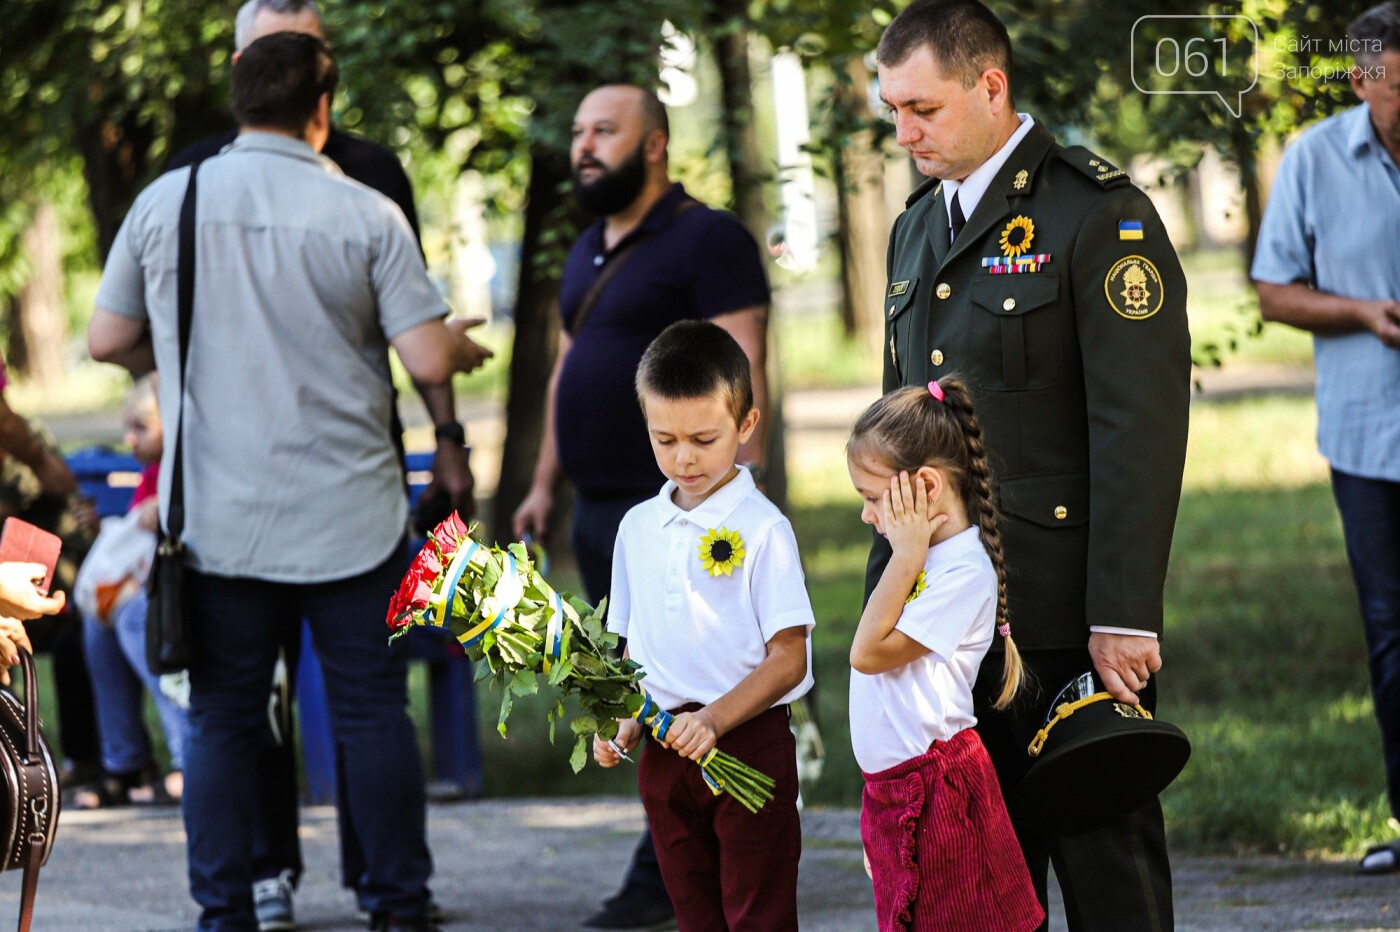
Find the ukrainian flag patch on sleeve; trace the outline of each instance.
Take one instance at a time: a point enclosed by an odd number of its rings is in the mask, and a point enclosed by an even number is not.
[[[1123,220],[1119,222],[1118,231],[1120,241],[1137,240],[1142,240],[1144,237],[1142,220]]]

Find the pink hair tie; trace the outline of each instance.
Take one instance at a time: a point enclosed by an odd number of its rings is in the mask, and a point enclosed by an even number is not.
[[[928,390],[933,398],[940,402],[945,402],[945,394],[943,389],[937,381],[930,381],[928,384]]]
[[[998,634],[1004,638],[1011,636],[1010,635],[1010,627],[1008,623],[1003,623],[997,627]]]

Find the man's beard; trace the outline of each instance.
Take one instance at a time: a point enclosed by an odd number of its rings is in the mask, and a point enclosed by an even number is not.
[[[591,182],[584,182],[580,176],[580,167],[575,167],[573,173],[573,189],[575,198],[581,209],[590,214],[605,217],[619,213],[633,203],[641,193],[646,181],[646,169],[644,161],[644,144],[639,144],[636,150],[615,169],[610,169],[595,160],[588,167],[600,167],[601,171]]]

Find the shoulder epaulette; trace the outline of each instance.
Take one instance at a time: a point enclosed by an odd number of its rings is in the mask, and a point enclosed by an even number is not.
[[[1061,159],[1100,185],[1104,190],[1131,184],[1131,179],[1126,171],[1117,167],[1083,146],[1074,146],[1061,149],[1058,154]]]
[[[906,209],[910,208],[927,194],[932,191],[936,191],[942,182],[941,179],[929,179],[923,183],[910,194],[905,203]]]

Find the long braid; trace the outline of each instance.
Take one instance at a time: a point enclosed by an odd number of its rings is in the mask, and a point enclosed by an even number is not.
[[[959,424],[966,448],[967,468],[964,478],[964,499],[975,508],[983,545],[994,567],[997,579],[997,603],[996,620],[998,631],[1002,633],[1005,651],[1002,691],[993,705],[999,710],[1009,706],[1025,681],[1025,672],[1019,652],[1010,634],[1004,549],[993,491],[991,474],[980,425],[975,415],[968,389],[957,378],[946,378],[940,381],[945,393],[945,403]]]

